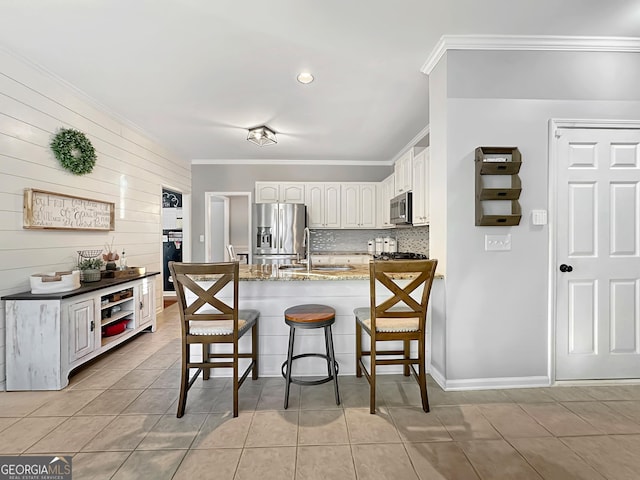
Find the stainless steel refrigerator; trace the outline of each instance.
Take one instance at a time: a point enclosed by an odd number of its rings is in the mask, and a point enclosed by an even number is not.
[[[305,251],[304,246],[304,230],[306,226],[306,206],[302,204],[272,203],[253,204],[252,212],[253,260],[255,264],[286,264],[304,258]]]

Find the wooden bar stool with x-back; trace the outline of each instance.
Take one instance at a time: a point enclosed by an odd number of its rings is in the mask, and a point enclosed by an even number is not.
[[[360,377],[364,374],[370,386],[370,413],[376,413],[376,375],[378,366],[391,365],[403,365],[404,375],[409,376],[412,372],[419,385],[423,411],[429,412],[426,376],[426,318],[429,298],[438,260],[392,260],[370,261],[370,306],[356,308],[354,312],[356,319],[356,377]],[[365,334],[370,337],[368,351],[363,341]],[[392,346],[385,349],[378,348],[378,342]],[[416,353],[412,356],[411,343],[417,344]],[[364,360],[367,356],[369,360],[367,366]],[[413,365],[419,366],[417,373]],[[394,349],[393,342],[399,343]]]
[[[286,381],[284,408],[288,408],[289,393],[291,383],[302,385],[319,385],[334,380],[334,387],[336,404],[340,405],[340,401],[337,376],[339,368],[335,358],[331,327],[335,322],[335,310],[330,306],[315,304],[305,304],[291,307],[285,310],[285,321],[290,327],[288,351],[287,359],[282,365],[282,374]],[[318,353],[305,353],[294,355],[295,328],[307,329],[324,328],[326,354]],[[327,360],[327,376],[316,380],[304,380],[300,378],[295,378],[291,376],[293,360],[305,357],[320,357]]]

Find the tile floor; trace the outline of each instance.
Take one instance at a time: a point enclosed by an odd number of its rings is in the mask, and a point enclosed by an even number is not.
[[[179,328],[176,304],[160,315],[158,332],[143,335],[94,362],[72,376],[70,386],[59,392],[0,392],[0,454],[73,454],[73,478],[77,480],[96,479],[193,479],[235,480],[388,479],[398,480],[477,479],[640,479],[640,385],[626,385],[456,392],[445,392],[430,381],[431,414],[423,414],[415,381],[396,375],[379,377],[379,414],[368,414],[368,385],[365,380],[346,376],[339,378],[343,403],[336,407],[331,383],[312,387],[293,386],[289,410],[282,409],[284,384],[282,378],[249,379],[241,390],[239,418],[230,416],[231,397],[228,379],[197,381],[189,396],[186,415],[178,420],[175,415],[179,376]]]

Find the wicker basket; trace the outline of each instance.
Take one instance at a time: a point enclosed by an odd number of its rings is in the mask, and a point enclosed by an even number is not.
[[[90,269],[86,270],[81,270],[80,273],[80,278],[81,282],[93,282],[100,281],[101,279],[101,271],[97,269]]]

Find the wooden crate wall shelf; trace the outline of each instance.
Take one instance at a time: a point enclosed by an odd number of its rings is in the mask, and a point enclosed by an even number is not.
[[[519,225],[521,218],[521,208],[518,200],[521,193],[521,181],[518,175],[522,162],[520,153],[517,147],[476,147],[475,154],[475,226],[510,226]],[[510,201],[510,213],[497,215],[484,213],[483,201]],[[484,180],[486,176],[506,176],[510,176],[510,187],[487,187]]]

